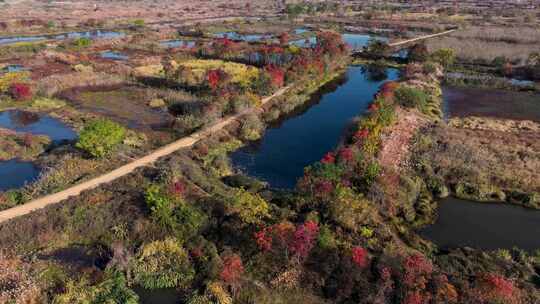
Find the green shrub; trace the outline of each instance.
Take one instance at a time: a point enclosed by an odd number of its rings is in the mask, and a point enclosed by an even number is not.
[[[318,243],[321,248],[328,249],[335,248],[336,246],[336,242],[335,237],[333,232],[327,225],[321,227],[318,238]]]
[[[395,98],[398,103],[406,107],[411,108],[415,107],[419,109],[423,109],[427,103],[428,97],[422,90],[416,88],[405,86],[400,86],[395,92]]]
[[[106,119],[98,119],[86,125],[82,131],[81,131],[79,140],[75,146],[85,151],[94,157],[100,158],[105,156],[112,152],[116,146],[122,142],[126,134],[126,129],[116,123]]]
[[[174,239],[167,239],[163,241],[157,241],[144,245],[139,251],[136,259],[133,265],[133,274],[134,282],[147,289],[173,288],[177,287],[184,288],[189,286],[195,275],[195,271],[191,263],[188,255],[185,249]]]
[[[441,48],[433,53],[431,56],[432,60],[441,64],[442,66],[447,67],[453,65],[455,61],[456,57],[455,51],[453,49],[449,48]]]
[[[422,69],[425,74],[432,74],[436,72],[437,70],[437,69],[436,65],[432,62],[428,62],[430,61],[426,62],[422,65]]]
[[[264,128],[264,125],[256,114],[248,114],[242,121],[240,131],[240,135],[243,139],[248,140],[255,140],[259,139]]]
[[[255,224],[260,222],[264,218],[269,216],[269,207],[266,201],[261,197],[257,194],[253,194],[243,189],[237,189],[234,194],[232,201],[232,206],[234,210],[239,216],[244,223],[251,224]]]
[[[92,41],[91,40],[91,39],[85,37],[82,37],[75,39],[74,42],[73,42],[75,46],[81,48],[90,46]]]
[[[196,235],[207,220],[207,218],[205,214],[196,208],[185,202],[180,198],[173,198],[161,185],[151,185],[145,192],[145,200],[148,207],[151,211],[152,217],[163,227],[168,229],[177,236],[178,240],[182,241],[187,240]]]
[[[135,292],[127,287],[127,283],[123,274],[115,271],[106,275],[110,276],[102,282],[95,286],[89,286],[87,280],[83,279],[77,282],[75,281],[69,281],[65,288],[65,292],[56,296],[53,301],[54,304],[135,304],[139,303],[139,298]]]
[[[144,27],[145,25],[145,21],[142,19],[137,19],[133,21],[133,25],[137,27]]]
[[[174,226],[174,220],[172,216],[174,203],[172,199],[165,192],[160,185],[152,185],[146,189],[145,195],[145,199],[147,206],[150,210],[153,218],[159,222],[163,226],[171,227]]]
[[[375,181],[378,176],[379,176],[381,169],[379,164],[375,162],[370,162],[365,169],[364,176],[364,180],[367,187],[371,186]]]

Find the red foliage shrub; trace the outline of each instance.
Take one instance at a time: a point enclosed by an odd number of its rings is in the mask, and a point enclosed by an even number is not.
[[[410,288],[417,287],[421,289],[424,289],[427,282],[427,276],[431,275],[433,271],[433,266],[431,262],[425,257],[418,253],[409,256],[404,260],[403,265],[403,284]]]
[[[23,138],[23,142],[24,146],[28,147],[32,147],[33,139],[33,138],[32,134],[26,133]]]
[[[317,43],[315,49],[319,49],[324,53],[328,54],[332,56],[337,55],[342,55],[348,51],[348,46],[344,42],[341,35],[339,33],[327,31],[317,33]]]
[[[237,45],[238,44],[226,37],[222,38],[220,38],[215,41],[213,46],[214,46],[215,51],[220,55],[226,53],[228,53],[234,51]]]
[[[349,162],[353,160],[354,158],[354,152],[352,148],[348,147],[344,147],[339,150],[338,153],[340,160],[347,162]]]
[[[479,279],[478,285],[476,289],[476,297],[480,303],[494,303],[492,302],[501,303],[520,303],[520,298],[515,287],[513,282],[502,276],[498,274],[489,273],[481,276]]]
[[[354,264],[363,269],[367,267],[369,262],[368,254],[367,250],[361,247],[354,247],[352,250],[352,259],[354,263]]]
[[[254,236],[255,239],[259,248],[264,251],[282,251],[287,250],[290,246],[294,237],[294,233],[295,229],[291,223],[287,222],[283,222],[267,227],[260,231],[255,233]]]
[[[394,92],[400,85],[398,82],[394,81],[387,81],[381,86],[380,91],[383,92]]]
[[[258,232],[255,232],[254,237],[257,244],[261,251],[270,251],[272,248],[272,241],[273,239],[271,233],[271,227],[267,227],[262,230]]]
[[[408,293],[403,302],[403,304],[423,304],[428,303],[428,302],[420,292],[416,291],[414,292]]]
[[[283,32],[283,33],[279,35],[279,40],[281,45],[284,45],[288,43],[290,38],[288,33],[287,32]]]
[[[353,136],[353,140],[356,142],[360,142],[366,139],[369,135],[369,130],[364,128],[365,129],[358,130]]]
[[[226,78],[226,73],[220,69],[217,69],[213,70],[209,70],[207,73],[207,79],[209,87],[213,90],[216,90]]]
[[[320,162],[324,164],[331,164],[335,163],[335,154],[332,152],[328,152],[321,160]]]
[[[242,275],[244,271],[243,263],[239,255],[235,254],[228,256],[223,259],[223,266],[222,270],[220,274],[220,279],[227,283],[234,283],[238,282]]]
[[[32,93],[31,89],[29,85],[24,83],[13,83],[10,87],[10,95],[16,100],[22,101],[31,99],[32,95]]]
[[[312,221],[308,221],[303,224],[298,226],[294,234],[294,238],[292,243],[290,247],[290,251],[295,254],[296,257],[300,259],[305,259],[309,254],[314,245],[319,233],[319,228],[317,223]]]
[[[174,195],[178,197],[182,197],[185,193],[186,189],[186,184],[182,181],[176,181],[172,183],[171,184],[169,188],[169,192]]]
[[[272,84],[275,87],[280,87],[284,86],[285,74],[284,70],[274,65],[269,65],[265,67],[265,69],[268,73],[270,76]]]
[[[317,182],[314,191],[315,189],[315,196],[320,197],[324,197],[333,192],[334,190],[334,186],[332,182],[327,180],[321,180]]]
[[[379,108],[379,106],[375,103],[371,103],[368,108],[368,111],[373,112],[377,111]]]

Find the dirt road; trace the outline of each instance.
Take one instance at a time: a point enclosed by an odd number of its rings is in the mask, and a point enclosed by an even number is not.
[[[36,210],[44,208],[50,205],[58,203],[71,197],[79,195],[82,191],[93,189],[103,184],[111,182],[132,172],[136,169],[151,164],[160,158],[168,155],[180,149],[192,147],[195,143],[213,133],[222,129],[242,116],[257,109],[248,109],[238,114],[221,120],[206,129],[196,132],[191,135],[178,140],[172,143],[162,147],[145,156],[120,167],[110,172],[64,190],[57,193],[51,194],[24,204],[0,212],[0,223],[4,222],[17,217],[28,214]],[[277,97],[282,95],[291,87],[285,87],[268,97],[262,98],[262,105]]]

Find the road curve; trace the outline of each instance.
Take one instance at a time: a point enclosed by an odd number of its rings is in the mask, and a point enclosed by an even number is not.
[[[64,190],[26,203],[0,212],[0,224],[14,218],[28,214],[32,212],[60,202],[74,196],[78,196],[82,191],[93,189],[103,184],[111,182],[132,172],[136,169],[145,166],[154,162],[160,158],[171,154],[176,151],[184,148],[188,148],[192,146],[201,139],[206,137],[211,134],[222,129],[245,114],[257,110],[255,109],[249,109],[232,116],[228,117],[221,120],[211,126],[162,147],[149,154],[102,175],[79,184]],[[262,99],[261,103],[264,104],[276,97],[283,95],[291,86],[279,90],[272,95]]]

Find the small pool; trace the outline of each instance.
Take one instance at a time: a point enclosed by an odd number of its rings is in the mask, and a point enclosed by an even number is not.
[[[315,46],[317,42],[317,38],[314,36],[308,38],[302,39],[293,40],[289,42],[289,45],[292,45],[303,48],[307,48]]]
[[[223,32],[215,34],[214,35],[215,38],[227,38],[233,40],[243,41],[250,42],[260,41],[271,38],[273,37],[271,35],[263,34],[240,34],[237,32],[231,31],[229,32]]]
[[[531,120],[536,122],[540,122],[540,93],[536,92],[526,92],[476,87],[464,87],[442,86],[445,115],[450,118],[455,117],[482,116],[518,120]]]
[[[32,181],[36,180],[40,173],[40,170],[33,163],[29,162],[25,162],[14,159],[12,160],[4,161],[0,161],[0,191],[5,191],[10,189],[19,188]]]
[[[173,288],[158,289],[152,290],[145,289],[141,287],[135,287],[134,289],[135,293],[139,296],[139,302],[142,304],[177,304],[182,303],[182,298],[180,292]]]
[[[294,34],[299,35],[310,31],[309,29],[305,28],[298,28],[293,30]]]
[[[104,59],[107,59],[121,61],[125,61],[129,59],[129,56],[126,55],[119,52],[111,51],[105,51],[100,53],[100,57]]]
[[[13,65],[8,65],[0,69],[0,72],[5,73],[6,73],[18,72],[23,71],[27,69],[22,65],[16,64],[11,64]]]
[[[186,40],[176,39],[178,40],[174,40],[164,41],[160,42],[160,45],[169,48],[191,48],[195,47],[196,43],[195,41],[191,40]]]
[[[9,110],[7,111],[0,112],[0,127],[16,131],[17,132],[25,132],[38,135],[47,135],[54,142],[65,140],[72,140],[77,138],[77,133],[62,122],[56,119],[46,115],[42,115],[31,112],[16,110]]]
[[[389,40],[388,39],[383,37],[373,36],[366,34],[344,33],[342,36],[343,40],[348,44],[350,48],[355,49],[360,49],[368,45],[371,39],[372,40],[373,39],[386,42]]]
[[[17,43],[22,42],[33,42],[47,40],[51,39],[54,40],[75,39],[79,38],[100,39],[104,39],[119,38],[125,36],[125,33],[121,32],[113,31],[96,30],[94,31],[71,32],[67,33],[54,35],[45,35],[23,36],[4,37],[0,37],[0,45],[5,45]]]
[[[446,198],[439,203],[438,213],[439,215],[435,223],[421,230],[420,235],[432,241],[442,248],[460,247],[467,246],[487,250],[493,250],[501,248],[511,249],[515,246],[532,252],[540,248],[540,211],[527,209],[518,206],[503,204],[494,204],[473,202],[454,198]]]

